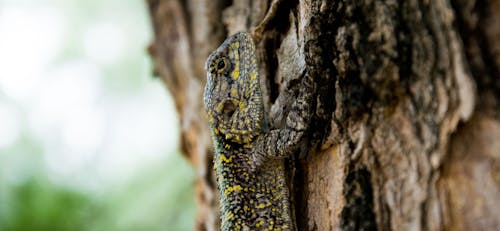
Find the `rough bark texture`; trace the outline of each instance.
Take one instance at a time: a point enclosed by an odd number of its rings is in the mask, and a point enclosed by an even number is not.
[[[317,84],[316,107],[309,139],[312,148],[306,157],[294,159],[295,169],[290,170],[296,219],[299,230],[496,230],[500,227],[500,2],[479,0],[408,0],[316,1],[308,0],[274,1],[244,0],[235,1],[207,0],[148,0],[155,36],[150,49],[156,73],[160,76],[174,97],[182,126],[182,151],[196,168],[196,194],[198,206],[195,230],[217,230],[219,224],[217,199],[212,167],[212,148],[203,109],[202,94],[205,78],[204,62],[207,56],[229,35],[239,31],[251,31],[263,20],[269,9],[276,9],[262,29],[262,38],[257,44],[265,104],[273,126],[282,126],[283,116],[301,90],[297,85],[305,74],[311,75]]]

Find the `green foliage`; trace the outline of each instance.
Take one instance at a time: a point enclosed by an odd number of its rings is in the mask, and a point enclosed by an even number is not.
[[[32,177],[17,185],[12,185],[6,190],[0,190],[0,231],[91,231],[166,230],[193,230],[195,210],[193,182],[194,174],[187,162],[178,154],[172,154],[166,162],[147,167],[134,179],[123,184],[101,195],[86,193],[52,183],[43,177]]]
[[[176,153],[169,156],[168,160],[164,163],[158,163],[143,169],[137,178],[123,187],[119,187],[109,194],[108,202],[112,211],[112,218],[115,222],[113,230],[193,230],[195,209],[194,198],[194,174],[192,169],[181,155]]]
[[[94,218],[99,216],[100,209],[98,204],[95,204],[90,197],[80,192],[75,191],[59,186],[53,184],[48,181],[38,178],[32,178],[19,185],[12,187],[12,191],[8,196],[7,206],[2,208],[7,210],[5,216],[0,225],[0,230],[11,231],[23,231],[46,230],[58,231],[73,230],[77,231],[85,229],[89,222],[95,220]]]

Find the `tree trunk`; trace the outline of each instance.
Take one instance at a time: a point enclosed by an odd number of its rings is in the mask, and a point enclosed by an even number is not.
[[[308,137],[311,149],[305,157],[291,159],[295,167],[290,169],[292,196],[298,230],[496,230],[500,229],[500,17],[500,1],[472,0],[409,0],[315,1],[277,0],[273,1],[241,0],[237,1],[191,0],[148,0],[155,36],[149,51],[153,57],[155,70],[173,95],[182,125],[182,152],[196,168],[196,196],[198,207],[195,230],[218,230],[219,221],[217,193],[212,164],[213,150],[203,109],[202,96],[206,75],[204,68],[205,59],[226,37],[239,31],[251,31],[265,19],[258,32],[262,35],[257,45],[265,107],[273,126],[280,127],[283,119],[277,111],[288,111],[299,91],[300,80],[306,73],[316,81],[315,109],[311,133]]]

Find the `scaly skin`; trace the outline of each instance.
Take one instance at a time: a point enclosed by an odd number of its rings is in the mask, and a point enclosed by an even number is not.
[[[308,101],[310,97],[306,95],[299,96],[288,115],[285,129],[267,130],[259,81],[258,69],[254,43],[250,34],[241,32],[230,37],[215,51],[208,58],[206,63],[207,77],[204,98],[205,106],[215,148],[215,155],[214,162],[220,198],[222,222],[222,230],[293,230],[289,201],[289,196],[283,159],[297,150],[298,144],[304,133],[309,115]],[[305,85],[311,86],[311,82]]]

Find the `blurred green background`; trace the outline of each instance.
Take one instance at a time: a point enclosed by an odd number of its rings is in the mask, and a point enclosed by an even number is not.
[[[141,0],[0,0],[0,231],[117,230],[192,230],[194,226],[195,207],[194,200],[194,171],[178,152],[178,121],[172,99],[160,81],[151,76],[151,61],[145,49],[153,36],[145,3]]]

